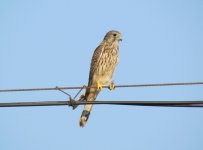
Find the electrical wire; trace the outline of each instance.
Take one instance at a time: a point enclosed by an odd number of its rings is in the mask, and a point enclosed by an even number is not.
[[[0,103],[0,107],[17,107],[34,106],[59,106],[66,105],[74,107],[72,106],[76,105],[94,104],[104,104],[117,105],[121,105],[138,106],[150,106],[167,107],[203,107],[203,100],[195,101],[85,101],[81,102],[77,101],[70,100],[72,101],[49,101],[31,102],[16,102],[4,103]]]
[[[77,96],[79,92],[83,89],[88,88],[98,88],[96,87],[85,86],[79,87],[81,86],[76,86],[74,87],[65,87],[45,88],[33,88],[13,89],[8,89],[0,90],[0,92],[11,92],[30,91],[37,91],[54,90],[58,90],[69,96],[69,101],[50,101],[30,102],[16,102],[4,103],[0,103],[0,107],[14,107],[33,106],[55,106],[66,105],[74,107],[75,105],[96,104],[102,104],[121,105],[141,106],[150,106],[169,107],[203,107],[203,100],[201,101],[84,101],[82,102],[73,100],[69,94],[61,90],[70,89],[80,89],[76,96]],[[169,83],[141,84],[133,84],[119,85],[115,85],[115,88],[119,88],[136,87],[145,87],[164,86],[174,86],[193,85],[203,85],[203,82],[179,82],[177,83]],[[107,86],[103,86],[103,88],[110,88]]]
[[[160,83],[156,84],[158,83],[152,84],[133,84],[119,85],[115,85],[115,88],[121,88],[138,87],[146,87],[163,86],[175,86],[192,85],[203,85],[203,82],[179,82],[177,83]],[[77,89],[94,88],[98,88],[95,86],[81,86],[83,87],[79,86],[74,86],[76,87],[62,87],[46,88],[29,88],[13,89],[6,89],[0,90],[0,92],[17,92],[34,91],[39,91],[56,90],[60,89],[64,90]],[[103,86],[103,88],[109,88],[109,86]]]

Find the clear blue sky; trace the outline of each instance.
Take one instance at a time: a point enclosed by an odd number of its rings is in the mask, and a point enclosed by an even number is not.
[[[109,0],[95,1],[91,0],[81,1],[76,0],[72,1],[64,0],[53,1],[47,0],[28,1],[24,0],[0,0],[0,64],[1,68],[0,83],[0,89],[69,86],[79,86],[87,83],[90,62],[93,51],[102,40],[106,32],[113,29],[119,30],[123,35],[123,41],[120,45],[120,62],[114,75],[115,84],[180,82],[203,81],[203,6],[203,1],[199,0],[129,0],[121,1]],[[102,105],[104,106],[94,106],[92,113],[85,128],[80,128],[78,123],[83,107],[81,106],[75,111],[66,106],[53,107],[0,108],[0,150],[54,150],[58,149],[63,150],[71,149],[78,150],[96,150],[112,149],[121,150],[126,149],[149,150],[203,150],[203,108],[170,108],[148,107],[116,106]],[[97,99],[101,100],[203,100],[203,86],[157,87],[117,89],[113,91],[103,90]],[[7,93],[0,93],[0,102],[27,101],[66,100],[66,95],[56,91],[49,91],[45,92]],[[73,95],[78,91],[67,91]]]

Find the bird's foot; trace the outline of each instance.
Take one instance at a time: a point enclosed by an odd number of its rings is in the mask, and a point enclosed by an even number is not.
[[[100,91],[103,89],[103,84],[102,84],[98,82],[97,83],[97,90]]]
[[[113,82],[112,81],[109,85],[108,89],[110,90],[114,90],[115,88],[115,86]]]

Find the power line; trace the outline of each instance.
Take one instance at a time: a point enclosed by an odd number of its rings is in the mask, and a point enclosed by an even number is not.
[[[203,83],[203,82],[180,82],[176,83],[160,83],[156,84],[158,83],[152,84],[133,84],[119,85],[115,85],[115,88],[119,88],[136,87],[146,87],[163,86],[174,86],[191,85],[202,85]],[[89,87],[91,86],[76,86],[72,87],[62,87],[46,88],[29,88],[13,89],[6,89],[0,90],[0,92],[15,92],[32,91],[41,91],[54,90],[58,90],[59,88],[63,90],[72,89],[78,89],[93,88],[97,88],[96,86],[92,87],[94,86]],[[110,88],[107,86],[103,86],[103,88]]]
[[[34,106],[60,106],[65,105],[72,106],[77,105],[94,104],[105,104],[118,105],[122,105],[139,106],[150,106],[167,107],[203,107],[203,101],[201,100],[198,101],[87,101],[83,102],[75,101],[50,101],[32,102],[16,102],[4,103],[0,103],[0,107],[17,107]]]

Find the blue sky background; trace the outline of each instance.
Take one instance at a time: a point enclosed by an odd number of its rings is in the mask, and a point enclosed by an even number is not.
[[[120,45],[120,62],[114,75],[115,84],[130,84],[176,82],[182,82],[203,81],[202,59],[203,53],[203,1],[199,0],[130,0],[120,1],[110,0],[95,1],[91,0],[81,1],[76,0],[72,1],[64,0],[53,1],[49,0],[37,0],[33,1],[19,0],[0,0],[0,65],[1,69],[0,80],[0,89],[49,87],[62,86],[80,86],[87,83],[90,62],[93,51],[102,40],[106,32],[113,29],[119,30],[123,35],[123,41]],[[78,123],[83,107],[81,106],[75,111],[66,106],[46,107],[0,108],[0,146],[2,150],[42,150],[46,149],[53,150],[81,149],[96,150],[112,149],[167,150],[203,150],[203,108],[170,108],[150,107],[116,106],[102,105],[104,106],[94,106],[92,113],[85,128],[80,128]],[[163,87],[128,88],[111,91],[104,89],[97,99],[101,100],[203,100],[203,85],[195,86]],[[42,92],[0,93],[0,102],[26,101],[66,100],[67,96],[57,91],[45,91]],[[73,95],[78,91],[67,91]]]

